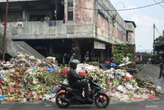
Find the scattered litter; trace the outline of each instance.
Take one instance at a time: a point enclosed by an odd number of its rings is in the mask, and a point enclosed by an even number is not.
[[[55,102],[55,98],[54,98],[57,90],[57,86],[61,83],[67,83],[66,76],[70,68],[68,67],[59,67],[56,63],[56,58],[54,57],[47,57],[46,59],[42,60],[37,59],[33,56],[23,55],[24,54],[19,54],[18,56],[7,62],[0,62],[0,102],[19,102],[24,103],[28,102],[47,101]],[[156,93],[156,89],[154,85],[149,83],[138,80],[125,70],[121,69],[115,69],[115,64],[112,69],[104,70],[101,69],[97,66],[95,66],[87,64],[79,64],[76,71],[81,75],[91,77],[95,80],[97,80],[98,83],[103,89],[112,99],[116,99],[122,101],[129,101],[141,99],[152,98]],[[162,88],[158,87],[156,88],[159,90]]]

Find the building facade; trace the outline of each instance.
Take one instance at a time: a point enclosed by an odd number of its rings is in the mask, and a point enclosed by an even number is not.
[[[115,9],[109,0],[9,0],[9,9],[7,30],[8,34],[13,41],[22,41],[26,43],[43,55],[46,56],[59,56],[66,52],[68,53],[75,52],[78,57],[82,59],[86,51],[89,51],[90,55],[93,59],[97,59],[96,60],[111,56],[111,51],[112,45],[117,44],[126,43],[135,44],[135,30],[136,24],[132,21],[124,21],[117,11],[114,11]],[[5,0],[0,0],[0,20],[2,23],[5,19]],[[3,25],[0,25],[0,31],[4,32],[3,31]]]

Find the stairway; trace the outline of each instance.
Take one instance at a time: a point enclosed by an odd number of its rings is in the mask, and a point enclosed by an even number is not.
[[[37,51],[25,42],[23,41],[16,41],[8,40],[7,43],[7,53],[11,56],[13,57],[17,55],[18,52],[25,54],[32,55],[30,56],[35,56],[37,58],[42,59],[45,57],[43,56]]]

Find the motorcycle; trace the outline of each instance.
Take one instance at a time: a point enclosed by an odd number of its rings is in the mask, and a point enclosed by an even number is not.
[[[76,89],[72,88],[69,84],[62,84],[59,86],[59,90],[57,92],[56,98],[56,102],[57,106],[61,108],[66,108],[70,106],[68,105],[78,105],[87,104],[91,104],[95,103],[95,105],[99,108],[103,108],[107,107],[110,101],[110,98],[103,92],[101,88],[93,78],[89,78],[88,83],[89,83],[89,87],[90,89],[88,91],[89,96],[88,97],[93,101],[87,101],[84,95],[84,90]]]

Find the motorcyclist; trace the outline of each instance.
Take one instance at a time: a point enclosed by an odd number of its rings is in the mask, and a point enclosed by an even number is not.
[[[85,96],[86,101],[91,102],[91,101],[88,96],[88,83],[84,81],[81,81],[81,79],[85,78],[77,74],[75,70],[76,70],[77,66],[77,64],[80,62],[76,59],[74,59],[70,61],[70,71],[68,72],[67,79],[69,83],[72,88],[82,90],[82,88],[84,88]]]

